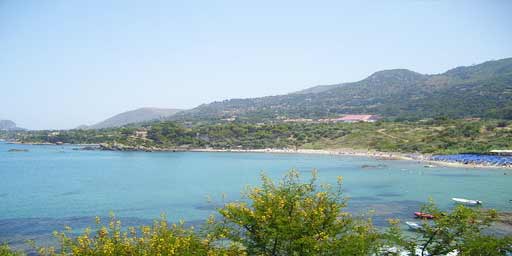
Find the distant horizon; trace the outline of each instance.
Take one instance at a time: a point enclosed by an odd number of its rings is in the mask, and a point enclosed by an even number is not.
[[[394,0],[382,2],[323,1],[315,3],[296,1],[245,3],[226,1],[213,3],[196,1],[178,2],[154,1],[147,3],[136,3],[91,1],[80,3],[63,1],[37,2],[1,1],[0,6],[0,48],[5,54],[0,60],[0,68],[5,72],[0,78],[0,88],[5,96],[0,103],[0,119],[12,120],[20,127],[37,130],[46,129],[69,129],[84,125],[91,125],[123,112],[146,107],[182,109],[190,109],[202,104],[236,98],[251,98],[286,94],[316,86],[358,81],[380,70],[407,69],[424,74],[438,74],[459,66],[466,66],[512,57],[512,19],[509,14],[512,9],[512,1],[433,1],[427,0],[405,1]]]

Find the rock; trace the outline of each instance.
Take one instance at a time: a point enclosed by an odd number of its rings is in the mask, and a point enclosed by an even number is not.
[[[373,165],[371,165],[365,164],[360,167],[364,169],[367,168],[383,168],[387,167],[387,166],[383,164]]]
[[[99,147],[91,146],[86,146],[78,149],[80,150],[84,150],[89,151],[93,150],[97,150],[101,149]]]
[[[27,149],[9,149],[8,152],[29,152],[29,150]]]

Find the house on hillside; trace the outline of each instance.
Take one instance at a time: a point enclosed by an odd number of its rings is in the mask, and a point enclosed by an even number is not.
[[[512,156],[512,150],[491,150],[490,153],[492,154],[504,156]]]
[[[295,119],[287,119],[283,120],[283,122],[288,123],[309,123],[313,122],[313,119],[299,118]]]
[[[234,122],[236,120],[236,116],[232,116],[234,117],[230,117],[221,119],[223,121],[230,122]]]
[[[135,137],[143,139],[146,139],[148,134],[148,130],[146,128],[142,128],[140,129],[135,131],[134,134]]]

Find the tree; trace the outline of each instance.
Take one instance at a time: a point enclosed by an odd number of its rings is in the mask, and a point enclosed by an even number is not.
[[[317,184],[316,175],[307,183],[301,183],[298,172],[290,171],[280,183],[276,184],[266,176],[262,176],[262,186],[248,189],[245,194],[249,202],[244,201],[231,203],[219,210],[222,219],[214,224],[212,229],[214,234],[242,244],[250,255],[368,255],[378,248],[378,233],[369,220],[356,219],[341,210],[347,205],[341,194],[341,182],[343,178],[339,177],[336,189],[330,186]]]

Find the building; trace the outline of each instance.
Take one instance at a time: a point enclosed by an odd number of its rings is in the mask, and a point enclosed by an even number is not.
[[[147,137],[148,132],[147,129],[143,128],[138,130],[137,129],[134,133],[134,136],[138,138],[146,139]]]
[[[230,122],[234,122],[236,120],[236,116],[232,117],[231,117],[220,119],[223,121]]]
[[[512,150],[491,150],[490,153],[492,154],[499,155],[508,156],[512,156]]]
[[[295,119],[287,119],[283,120],[283,122],[288,123],[309,123],[313,122],[313,119],[299,118]]]

